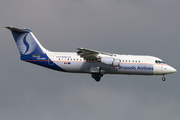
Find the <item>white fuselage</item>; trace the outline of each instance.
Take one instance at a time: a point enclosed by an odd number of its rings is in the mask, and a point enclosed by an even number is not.
[[[156,57],[150,56],[129,55],[121,55],[115,54],[114,57],[119,59],[121,60],[120,65],[121,66],[115,67],[103,64],[102,63],[97,61],[97,59],[85,59],[81,57],[76,53],[70,52],[47,52],[47,56],[50,58],[48,63],[51,65],[55,64],[57,65],[65,71],[67,72],[84,73],[91,73],[90,69],[91,67],[95,67],[97,66],[101,68],[101,72],[104,74],[124,74],[151,75],[163,75],[172,73],[176,71],[174,68],[164,63],[156,63],[156,61],[162,61],[162,60]],[[44,58],[40,58],[38,59],[42,59]]]

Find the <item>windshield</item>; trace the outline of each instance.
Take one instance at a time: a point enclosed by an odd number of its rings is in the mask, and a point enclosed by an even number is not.
[[[164,61],[156,60],[155,63],[162,64],[166,63]]]

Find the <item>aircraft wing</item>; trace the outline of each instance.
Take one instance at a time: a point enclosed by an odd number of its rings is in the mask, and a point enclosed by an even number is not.
[[[110,57],[114,55],[110,53],[107,53],[99,51],[89,49],[83,48],[76,48],[78,49],[77,54],[86,59],[100,58],[103,56]]]

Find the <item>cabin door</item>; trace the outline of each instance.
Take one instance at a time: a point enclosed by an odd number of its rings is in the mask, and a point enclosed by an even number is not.
[[[50,65],[54,65],[54,61],[53,63],[54,57],[50,57],[48,60],[48,64]]]
[[[146,59],[146,63],[151,63],[151,60],[150,59]]]

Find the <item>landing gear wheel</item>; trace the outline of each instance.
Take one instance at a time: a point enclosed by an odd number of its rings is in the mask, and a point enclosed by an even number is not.
[[[165,81],[167,79],[164,77],[162,77],[162,80]]]
[[[98,82],[100,81],[100,78],[98,77],[94,79]]]
[[[94,78],[98,83],[103,75],[100,73],[94,73],[92,74],[92,78]]]

